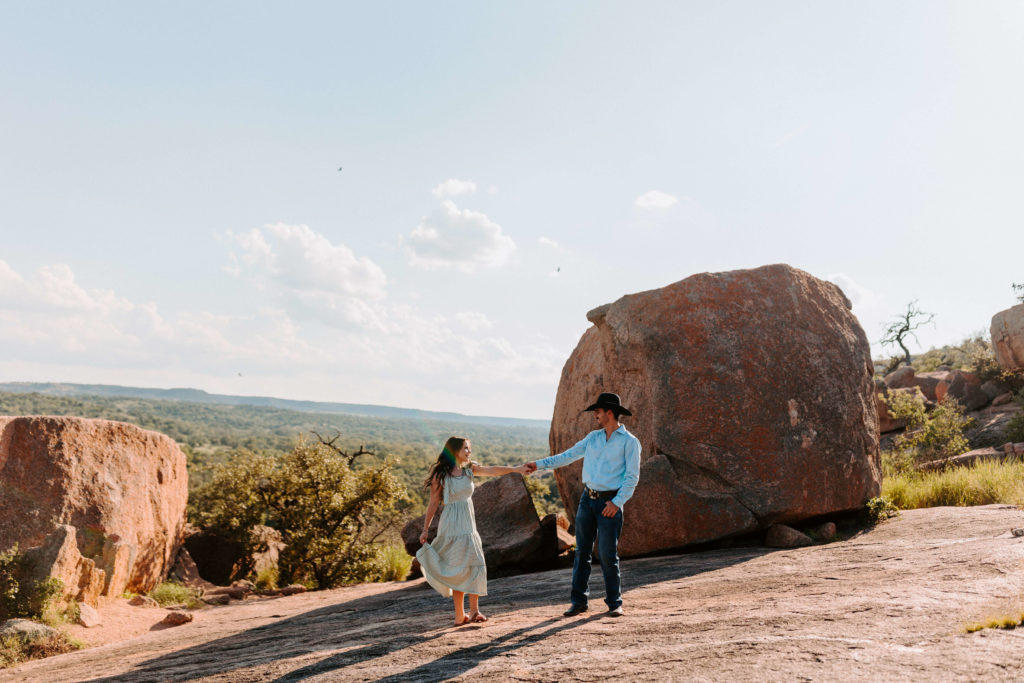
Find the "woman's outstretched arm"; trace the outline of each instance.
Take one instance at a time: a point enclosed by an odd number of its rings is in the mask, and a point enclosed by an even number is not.
[[[424,527],[419,540],[421,544],[426,543],[430,526],[434,516],[441,501],[441,487],[436,478],[431,481],[431,494],[424,520]]]

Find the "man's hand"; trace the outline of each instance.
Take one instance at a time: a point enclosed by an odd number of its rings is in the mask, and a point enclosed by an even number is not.
[[[421,544],[421,545],[427,543],[428,531],[424,530],[419,539]]]
[[[538,468],[537,467],[536,462],[529,462],[524,465],[527,475],[536,472]]]
[[[611,500],[606,502],[606,505],[601,514],[605,517],[614,517],[618,513],[619,509]]]

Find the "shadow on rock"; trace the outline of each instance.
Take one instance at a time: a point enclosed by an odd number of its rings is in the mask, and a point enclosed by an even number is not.
[[[261,679],[277,675],[277,681],[290,681],[343,669],[440,639],[448,639],[449,650],[404,672],[384,677],[383,681],[425,680],[456,676],[484,662],[602,617],[601,611],[588,618],[565,619],[560,616],[568,602],[572,571],[556,570],[492,581],[489,594],[481,604],[492,620],[487,628],[501,627],[502,616],[545,605],[550,606],[550,613],[531,625],[504,632],[496,629],[495,638],[450,651],[451,639],[480,633],[480,629],[450,627],[451,603],[422,583],[335,604],[146,660],[129,672],[97,680],[121,683],[145,680],[181,681],[259,669]],[[624,597],[628,608],[631,591],[743,563],[771,551],[761,548],[744,548],[622,561]],[[599,605],[604,591],[597,566],[591,580],[591,601]],[[315,657],[317,652],[329,653],[323,660],[290,670],[288,660]]]

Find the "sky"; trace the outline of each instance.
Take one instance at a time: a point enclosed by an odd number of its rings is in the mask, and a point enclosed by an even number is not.
[[[1024,87],[1024,2],[643,2],[72,2],[0,0],[0,381],[45,381],[201,388],[209,392],[400,406],[476,414],[550,419],[562,366],[588,326],[586,311],[630,293],[664,286],[694,274],[787,263],[842,286],[878,356],[883,324],[913,301],[936,317],[912,345],[913,352],[987,333],[992,315],[1017,303],[1010,284],[1024,281]]]

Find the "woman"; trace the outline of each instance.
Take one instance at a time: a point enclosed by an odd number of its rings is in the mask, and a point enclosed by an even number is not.
[[[487,621],[487,617],[479,611],[479,595],[486,595],[486,566],[480,538],[476,528],[474,511],[471,497],[474,489],[473,476],[478,475],[502,475],[515,472],[526,474],[526,467],[483,466],[471,461],[471,445],[468,439],[454,436],[448,439],[443,450],[429,472],[423,486],[430,489],[430,498],[420,539],[422,546],[416,554],[425,578],[443,597],[453,597],[456,626]],[[427,543],[428,529],[442,500],[444,505],[439,522],[437,535],[432,543]],[[469,594],[469,615],[464,612],[464,597]]]

